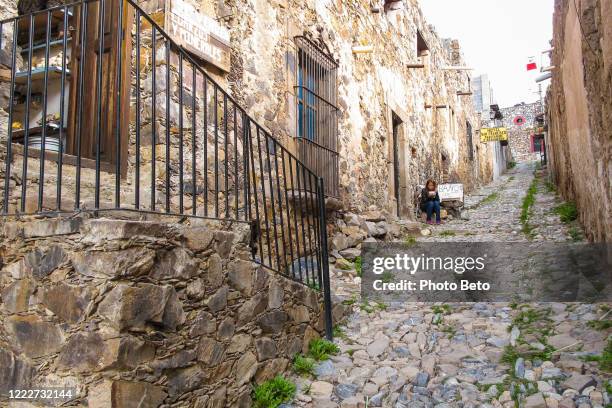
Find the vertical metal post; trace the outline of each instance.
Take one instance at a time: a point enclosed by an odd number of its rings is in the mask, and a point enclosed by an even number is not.
[[[140,209],[140,151],[141,145],[140,132],[141,122],[140,118],[141,112],[141,89],[140,66],[141,55],[140,54],[140,32],[141,26],[140,19],[141,17],[140,12],[137,8],[135,19],[135,37],[136,59],[135,83],[136,99],[135,136],[136,149],[135,147],[135,187],[134,191],[135,195],[135,209]],[[155,144],[151,142],[151,146],[154,148]]]
[[[6,168],[5,171],[5,183],[4,188],[3,213],[8,213],[8,202],[10,195],[9,188],[10,190],[10,178],[12,154],[12,135],[13,131],[12,127],[13,117],[13,111],[15,88],[16,63],[18,19],[15,19],[13,26],[13,37],[11,47],[11,84],[9,102],[9,110],[7,138]],[[0,29],[0,42],[2,38]]]
[[[321,255],[321,260],[322,276],[323,280],[322,284],[324,303],[324,314],[326,338],[331,341],[333,340],[333,330],[331,292],[329,274],[328,253],[327,232],[326,227],[324,182],[322,177],[318,177],[318,188],[317,194],[319,209],[320,233]]]
[[[122,91],[122,77],[123,73],[122,64],[122,54],[123,34],[124,30],[123,25],[123,12],[124,0],[119,0],[118,15],[117,45],[116,74],[116,88],[113,96],[116,97],[115,107],[116,111],[115,146],[115,162],[115,208],[120,208],[121,206],[120,198],[121,182],[121,141],[122,123],[121,119],[122,111],[121,107]],[[135,62],[140,65],[140,59]]]

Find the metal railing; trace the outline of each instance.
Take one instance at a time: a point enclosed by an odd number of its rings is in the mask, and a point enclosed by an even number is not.
[[[92,0],[79,2],[0,21],[0,48],[10,61],[8,69],[1,67],[0,86],[9,86],[8,122],[7,134],[0,130],[0,146],[6,147],[6,158],[1,170],[4,183],[1,198],[1,215],[26,214],[53,214],[78,211],[125,210],[189,216],[251,223],[253,259],[274,271],[324,292],[327,336],[331,338],[331,312],[323,179],[317,176],[246,113],[242,107],[204,71],[201,64],[172,40],[157,23],[131,0]]]

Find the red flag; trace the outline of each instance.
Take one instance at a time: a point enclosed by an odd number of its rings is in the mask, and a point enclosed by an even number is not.
[[[537,68],[537,64],[534,62],[529,62],[527,65],[527,71],[536,70]]]

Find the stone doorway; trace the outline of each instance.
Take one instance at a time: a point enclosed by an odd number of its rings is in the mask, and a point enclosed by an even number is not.
[[[410,214],[410,204],[407,200],[406,168],[407,168],[405,149],[405,131],[404,127],[406,122],[395,111],[391,111],[391,137],[389,145],[390,181],[389,186],[390,194],[395,200],[395,208],[391,209],[399,218],[406,217]]]

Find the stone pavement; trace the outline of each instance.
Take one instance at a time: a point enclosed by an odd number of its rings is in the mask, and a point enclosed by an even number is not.
[[[362,302],[359,297],[359,278],[352,262],[358,254],[354,247],[331,251],[337,258],[331,268],[335,291],[354,312],[336,331],[335,341],[341,349],[339,354],[315,365],[314,375],[308,377],[293,375],[299,389],[295,401],[285,406],[306,407],[357,407],[434,408],[469,407],[584,408],[611,407],[612,378],[595,359],[605,350],[611,330],[591,321],[610,322],[610,305],[567,303],[529,304],[489,303],[439,304],[424,303],[388,304]],[[564,225],[552,210],[560,202],[534,163],[522,163],[499,180],[466,197],[466,208],[460,219],[454,219],[443,225],[424,229],[418,241],[563,241],[580,238],[580,227]],[[523,199],[535,175],[536,193],[526,233],[519,221]]]

